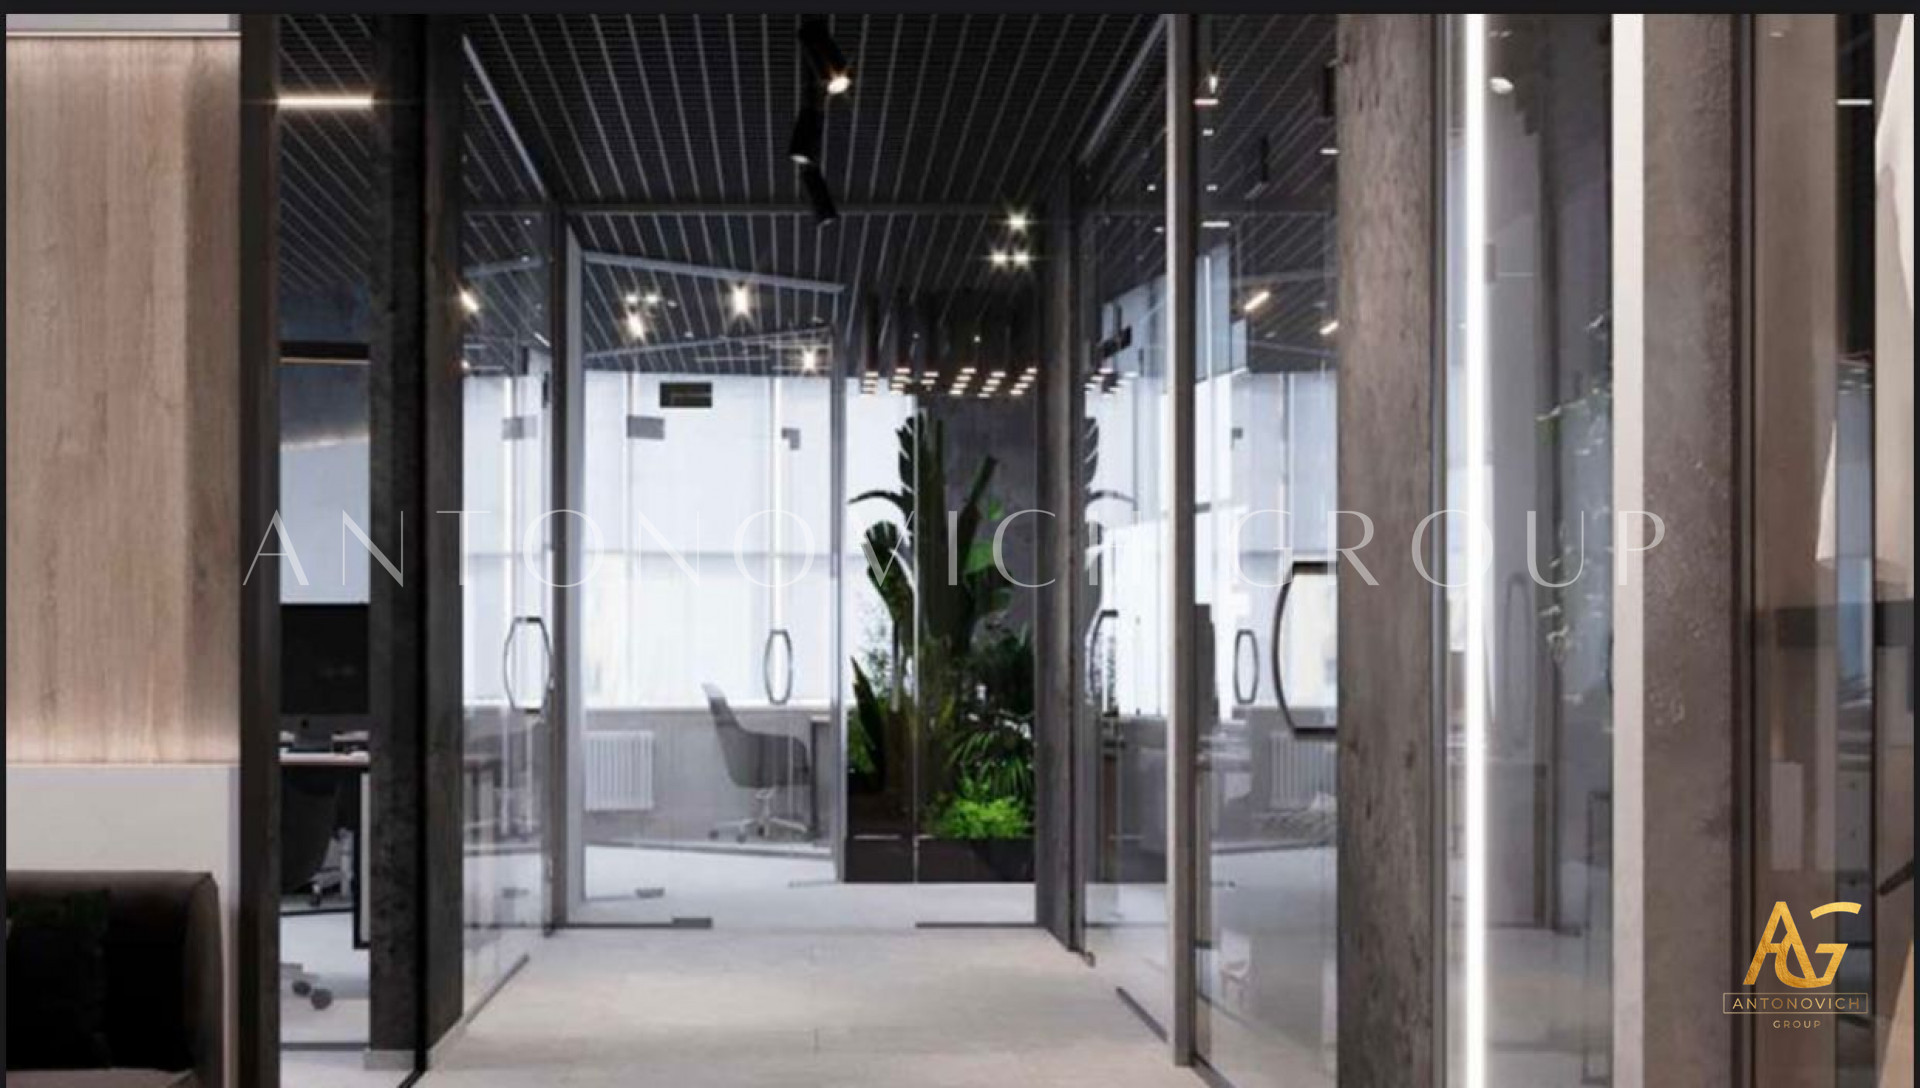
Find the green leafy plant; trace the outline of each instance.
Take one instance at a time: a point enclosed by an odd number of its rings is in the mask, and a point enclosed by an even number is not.
[[[982,798],[957,797],[951,800],[936,816],[933,827],[935,834],[942,838],[960,840],[1010,839],[1024,838],[1031,834],[1031,818],[1027,811],[1015,798],[1004,796]]]
[[[898,428],[899,487],[864,492],[851,502],[886,502],[897,517],[872,524],[864,538],[869,581],[891,620],[891,630],[854,670],[854,711],[849,736],[849,767],[879,783],[904,781],[909,738],[923,738],[942,779],[932,782],[928,822],[937,835],[962,838],[1023,837],[1030,833],[1033,798],[1033,653],[1028,633],[1005,622],[1013,588],[995,562],[990,527],[1002,511],[989,492],[999,462],[983,455],[958,495],[948,491],[948,455],[944,423],[922,412]]]

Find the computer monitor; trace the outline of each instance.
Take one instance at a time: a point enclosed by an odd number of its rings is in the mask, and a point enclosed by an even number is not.
[[[294,733],[298,744],[325,743],[336,732],[365,731],[370,704],[369,677],[369,610],[366,604],[285,604],[281,606],[281,705],[283,729]]]

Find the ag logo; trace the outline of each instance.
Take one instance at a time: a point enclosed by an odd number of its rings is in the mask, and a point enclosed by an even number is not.
[[[1848,945],[1844,943],[1820,943],[1814,951],[1828,957],[1823,973],[1816,976],[1791,912],[1785,902],[1777,902],[1758,944],[1744,982],[1748,987],[1756,983],[1768,954],[1775,956],[1775,972],[1780,981],[1787,986],[1799,989],[1823,987],[1832,983]],[[1859,914],[1861,907],[1858,903],[1834,902],[1814,908],[1810,917],[1817,918],[1834,913]],[[1794,956],[1794,964],[1789,966],[1788,953]]]

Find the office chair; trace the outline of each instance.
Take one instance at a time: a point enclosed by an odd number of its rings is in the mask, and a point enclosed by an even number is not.
[[[750,835],[765,838],[772,829],[784,830],[800,836],[811,835],[810,824],[772,814],[773,799],[782,786],[804,786],[812,784],[807,745],[791,736],[750,731],[741,725],[722,692],[713,684],[702,684],[729,777],[736,786],[754,791],[755,814],[748,818],[717,823],[708,834],[716,840],[723,831],[731,831],[738,842],[745,842]]]
[[[281,809],[282,895],[305,893],[311,906],[321,907],[330,888],[352,896],[353,838],[351,831],[343,830],[346,795],[333,776],[284,772]],[[299,963],[284,961],[280,964],[282,975],[296,996],[307,999],[316,1010],[325,1009],[332,1003],[337,988]]]

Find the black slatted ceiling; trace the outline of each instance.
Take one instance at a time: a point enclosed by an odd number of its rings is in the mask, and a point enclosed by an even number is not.
[[[1024,244],[1006,233],[1005,212],[1038,207],[1091,132],[1154,28],[1152,15],[901,14],[832,16],[831,29],[855,70],[853,91],[828,101],[822,164],[844,216],[833,226],[817,227],[786,149],[791,122],[810,86],[789,15],[563,15],[471,16],[466,129],[467,267],[494,270],[473,284],[491,318],[474,324],[537,328],[549,229],[515,132],[590,250],[838,284],[838,294],[755,286],[749,319],[730,313],[727,280],[591,265],[587,274],[585,348],[596,367],[756,373],[814,343],[846,350],[861,339],[865,305],[881,299],[883,320],[894,320],[896,299],[933,299],[947,323],[1000,328],[1032,300],[1041,269],[994,268],[986,258],[994,248],[1039,247],[1039,224]],[[1330,218],[1332,179],[1332,122],[1321,115],[1321,70],[1332,50],[1333,17],[1209,17],[1207,40],[1225,83],[1202,153],[1207,179],[1220,188],[1201,205],[1242,204],[1259,170],[1255,150],[1264,136],[1268,148],[1264,214],[1230,215],[1241,276],[1293,274],[1255,318],[1256,339],[1314,344],[1328,285],[1296,274],[1332,260]],[[363,288],[371,207],[371,114],[288,114],[284,140],[283,289],[323,296]],[[1163,195],[1145,188],[1163,172],[1162,63],[1151,55],[1089,173],[1095,203],[1132,225],[1103,233],[1103,280],[1160,264],[1154,225]],[[282,77],[289,90],[364,91],[371,85],[373,24],[365,16],[284,16]],[[662,305],[643,308],[649,335],[637,343],[625,329],[626,298],[659,293]]]

